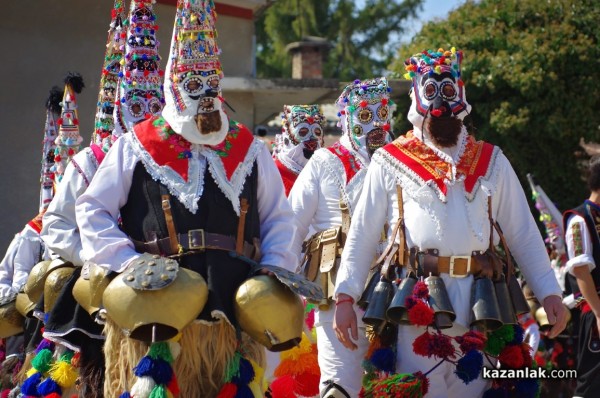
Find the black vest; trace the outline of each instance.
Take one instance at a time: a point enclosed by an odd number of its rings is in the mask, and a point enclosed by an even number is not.
[[[567,222],[571,215],[578,215],[584,218],[586,227],[587,227],[593,247],[593,257],[596,267],[591,272],[592,278],[597,289],[600,288],[600,211],[586,202],[576,208],[566,211],[563,217],[563,224],[566,232],[567,228]],[[568,274],[567,278],[573,294],[581,293],[575,277],[569,274]]]
[[[206,252],[183,256],[179,260],[180,265],[199,273],[206,279],[209,289],[208,302],[198,318],[206,320],[214,320],[215,312],[223,312],[231,323],[236,324],[233,307],[236,290],[249,275],[250,267],[247,263],[231,257],[227,252],[220,250],[207,250]],[[161,195],[168,194],[168,188],[158,181],[153,180],[141,162],[136,165],[132,179],[132,183],[127,202],[121,209],[122,230],[134,240],[147,241],[156,238],[160,239],[169,237],[161,201]],[[205,170],[203,194],[199,200],[196,214],[191,213],[180,201],[171,195],[171,209],[177,233],[184,233],[193,229],[203,229],[207,232],[236,237],[239,217],[235,212],[230,201],[220,190],[208,170],[209,165]],[[240,198],[247,198],[249,205],[248,212],[246,216],[244,236],[245,240],[250,243],[256,238],[260,238],[260,226],[257,199],[257,166],[255,161],[251,174],[246,179]]]

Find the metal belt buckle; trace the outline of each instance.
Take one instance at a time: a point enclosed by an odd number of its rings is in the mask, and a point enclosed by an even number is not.
[[[471,256],[450,256],[449,271],[449,275],[452,277],[459,278],[463,278],[470,274],[471,266]],[[467,266],[466,273],[463,275],[458,275],[454,273],[454,267],[456,258],[457,259],[463,259],[467,261]]]
[[[206,246],[205,237],[205,233],[203,229],[193,229],[195,230],[190,230],[187,232],[188,236],[188,240],[189,250],[198,250],[202,251],[205,250]],[[200,237],[201,242],[197,242],[197,233],[200,233]]]
[[[331,228],[322,232],[321,239],[321,243],[326,243],[337,239],[340,229],[339,227],[334,227],[336,228]]]

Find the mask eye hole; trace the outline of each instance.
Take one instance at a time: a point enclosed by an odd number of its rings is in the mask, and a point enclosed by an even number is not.
[[[381,105],[377,110],[377,114],[379,119],[382,121],[387,121],[389,115],[389,111],[388,106],[384,105]]]
[[[358,137],[362,136],[363,132],[362,126],[358,125],[355,125],[353,128],[353,134]]]
[[[309,131],[310,130],[306,127],[304,127],[299,129],[298,133],[300,137],[304,137],[308,135]]]
[[[363,124],[367,124],[371,122],[373,119],[373,113],[370,109],[366,108],[359,110],[358,117],[359,121]]]
[[[151,100],[148,106],[150,113],[153,113],[151,114],[156,115],[160,113],[162,109],[162,106],[159,100],[155,98]]]
[[[446,82],[442,84],[441,90],[441,94],[443,98],[447,100],[451,100],[455,98],[457,93],[453,84],[449,82]]]
[[[220,84],[220,80],[219,77],[215,76],[215,77],[210,78],[207,83],[207,84],[211,89],[216,90],[218,89]]]
[[[189,78],[184,82],[183,87],[186,92],[190,94],[198,94],[201,90],[203,88],[203,84],[201,79],[197,76],[193,76]]]
[[[425,85],[424,93],[424,97],[428,100],[431,100],[437,95],[438,89],[437,85],[433,82],[430,82]]]
[[[143,116],[144,112],[144,108],[143,104],[139,101],[134,101],[130,103],[128,108],[131,115],[136,118]]]
[[[314,129],[314,132],[315,136],[320,137],[322,135],[322,131],[321,128],[318,127]]]

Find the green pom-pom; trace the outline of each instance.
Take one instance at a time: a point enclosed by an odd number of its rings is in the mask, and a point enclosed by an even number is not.
[[[494,334],[490,334],[486,342],[484,349],[485,352],[493,356],[498,356],[503,349],[506,344],[506,342],[499,338],[495,335]]]
[[[227,365],[227,369],[225,370],[224,377],[224,382],[226,383],[231,382],[231,381],[234,377],[239,376],[241,355],[240,353],[236,351],[233,358],[231,359]]]
[[[59,360],[64,362],[68,362],[70,363],[74,355],[74,352],[69,350],[67,350],[64,354],[60,356]]]
[[[151,346],[148,354],[151,358],[155,359],[159,358],[169,363],[173,363],[173,358],[168,342],[158,342],[160,343],[155,343]]]
[[[53,354],[49,349],[43,349],[33,358],[32,363],[32,367],[36,369],[40,373],[46,373],[50,369],[52,360]]]
[[[505,325],[493,332],[493,334],[505,342],[511,342],[514,338],[514,329],[512,325]]]

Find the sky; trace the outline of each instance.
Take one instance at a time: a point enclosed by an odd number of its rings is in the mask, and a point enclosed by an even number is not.
[[[408,24],[407,34],[401,38],[404,40],[408,40],[421,29],[423,23],[438,19],[444,19],[450,11],[465,3],[465,0],[425,0],[421,11],[416,19]],[[363,2],[363,0],[359,0],[359,2]]]

